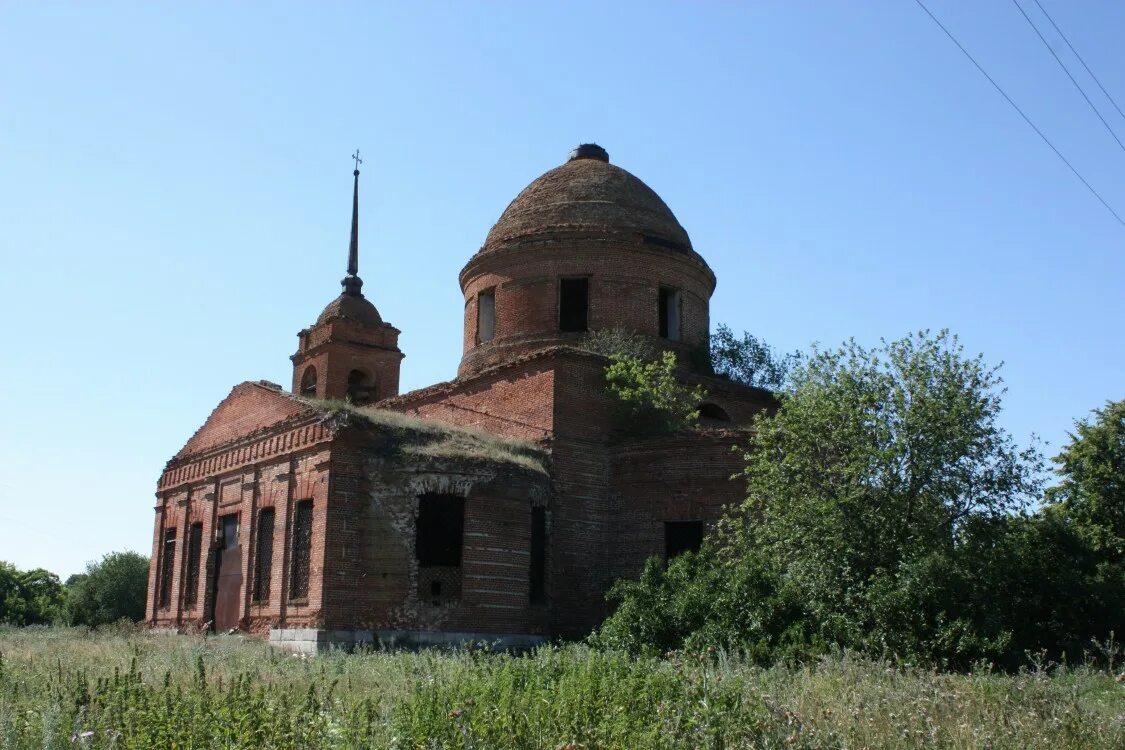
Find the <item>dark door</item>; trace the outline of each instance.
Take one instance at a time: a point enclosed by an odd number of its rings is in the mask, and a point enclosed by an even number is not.
[[[214,629],[218,632],[225,632],[238,627],[239,622],[242,575],[241,574],[241,548],[238,537],[238,514],[233,514],[220,517],[221,537],[217,556],[215,598],[213,610]]]

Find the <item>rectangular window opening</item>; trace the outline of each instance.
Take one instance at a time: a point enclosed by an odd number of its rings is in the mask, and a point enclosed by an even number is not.
[[[543,604],[546,600],[546,524],[545,507],[533,507],[531,517],[530,562],[529,571],[529,587],[530,603],[535,604]]]
[[[464,497],[446,494],[428,493],[419,496],[419,502],[416,526],[415,551],[419,568],[418,583],[418,596],[436,606],[457,601],[460,597],[462,578],[461,573],[464,527]]]
[[[681,292],[677,289],[662,287],[659,290],[658,312],[659,316],[659,335],[663,338],[673,341],[680,341],[681,317]]]
[[[419,511],[416,530],[416,555],[420,567],[456,567],[461,565],[464,516],[464,498],[457,496],[428,493],[419,497]]]
[[[585,278],[565,278],[560,280],[559,293],[559,331],[564,332],[585,332],[588,328],[588,294],[589,280]]]
[[[477,340],[479,344],[491,341],[495,334],[495,289],[489,289],[481,292],[478,296],[477,319]]]
[[[301,500],[296,503],[294,512],[292,557],[291,562],[290,599],[307,599],[309,592],[309,587],[313,517],[313,500]]]
[[[696,552],[700,549],[703,539],[703,521],[668,521],[664,522],[665,538],[665,558],[668,562],[681,554],[689,551]]]
[[[254,581],[252,596],[255,602],[268,602],[270,593],[274,527],[275,508],[261,508],[258,514],[258,521],[255,556]]]
[[[174,528],[165,529],[161,551],[160,588],[159,595],[159,607],[163,609],[170,607],[175,552],[176,532]]]
[[[194,608],[197,600],[197,593],[200,576],[200,569],[202,538],[203,526],[199,521],[191,525],[189,532],[187,555],[187,568],[185,577],[184,608],[189,610]]]

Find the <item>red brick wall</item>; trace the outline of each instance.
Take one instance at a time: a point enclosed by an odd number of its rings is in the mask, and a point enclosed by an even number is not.
[[[483,633],[517,633],[546,632],[546,609],[530,605],[528,588],[531,506],[546,501],[549,494],[548,479],[521,470],[475,461],[406,457],[385,451],[388,436],[375,431],[345,430],[334,446],[327,532],[323,624],[328,629],[450,630]],[[419,571],[414,544],[419,495],[429,491],[466,497],[460,596],[437,606],[419,593]]]
[[[550,361],[532,359],[465,381],[454,381],[407,394],[379,405],[389,409],[453,425],[475,427],[497,434],[532,441],[541,441],[550,435],[554,428],[554,393],[555,373]]]
[[[732,446],[744,444],[745,434],[732,431],[715,430],[690,433],[618,445],[611,450],[614,501],[612,577],[637,577],[647,557],[664,555],[664,521],[702,520],[709,529],[729,504],[741,502],[745,495],[743,482],[731,479],[743,466],[739,453],[732,451]]]

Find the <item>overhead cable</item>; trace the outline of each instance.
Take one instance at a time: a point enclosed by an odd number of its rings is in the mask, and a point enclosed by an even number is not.
[[[1125,119],[1125,114],[1112,95],[1108,92],[1077,50],[1062,31],[1047,11],[1043,7],[1038,0],[1034,0],[1037,6],[1069,48],[1098,86],[1101,91],[1112,104],[1121,117]]]
[[[1125,220],[1113,208],[1078,171],[1072,164],[1034,123],[1027,115],[955,37],[924,4],[921,0],[915,0],[916,4],[921,8],[973,64],[978,70],[993,86],[1058,157],[1086,187],[1090,192],[1113,216],[1124,228]]]
[[[1017,0],[1011,0],[1032,28],[1059,65],[1116,142],[1125,153],[1125,146],[1109,124],[1061,59],[1043,35],[1037,26]]]

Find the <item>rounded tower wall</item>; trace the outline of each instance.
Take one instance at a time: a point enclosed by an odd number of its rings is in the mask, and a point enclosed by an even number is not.
[[[463,376],[544,347],[577,342],[586,332],[560,330],[561,279],[588,279],[587,332],[621,328],[652,338],[657,345],[682,352],[684,361],[693,350],[707,346],[709,333],[709,300],[716,284],[710,270],[687,255],[639,247],[634,243],[602,239],[565,239],[480,257],[469,264],[462,275],[462,289],[465,296],[463,354],[459,375]],[[661,290],[679,294],[679,328],[661,335]],[[481,296],[490,291],[494,298],[494,332],[490,341],[481,340]]]

